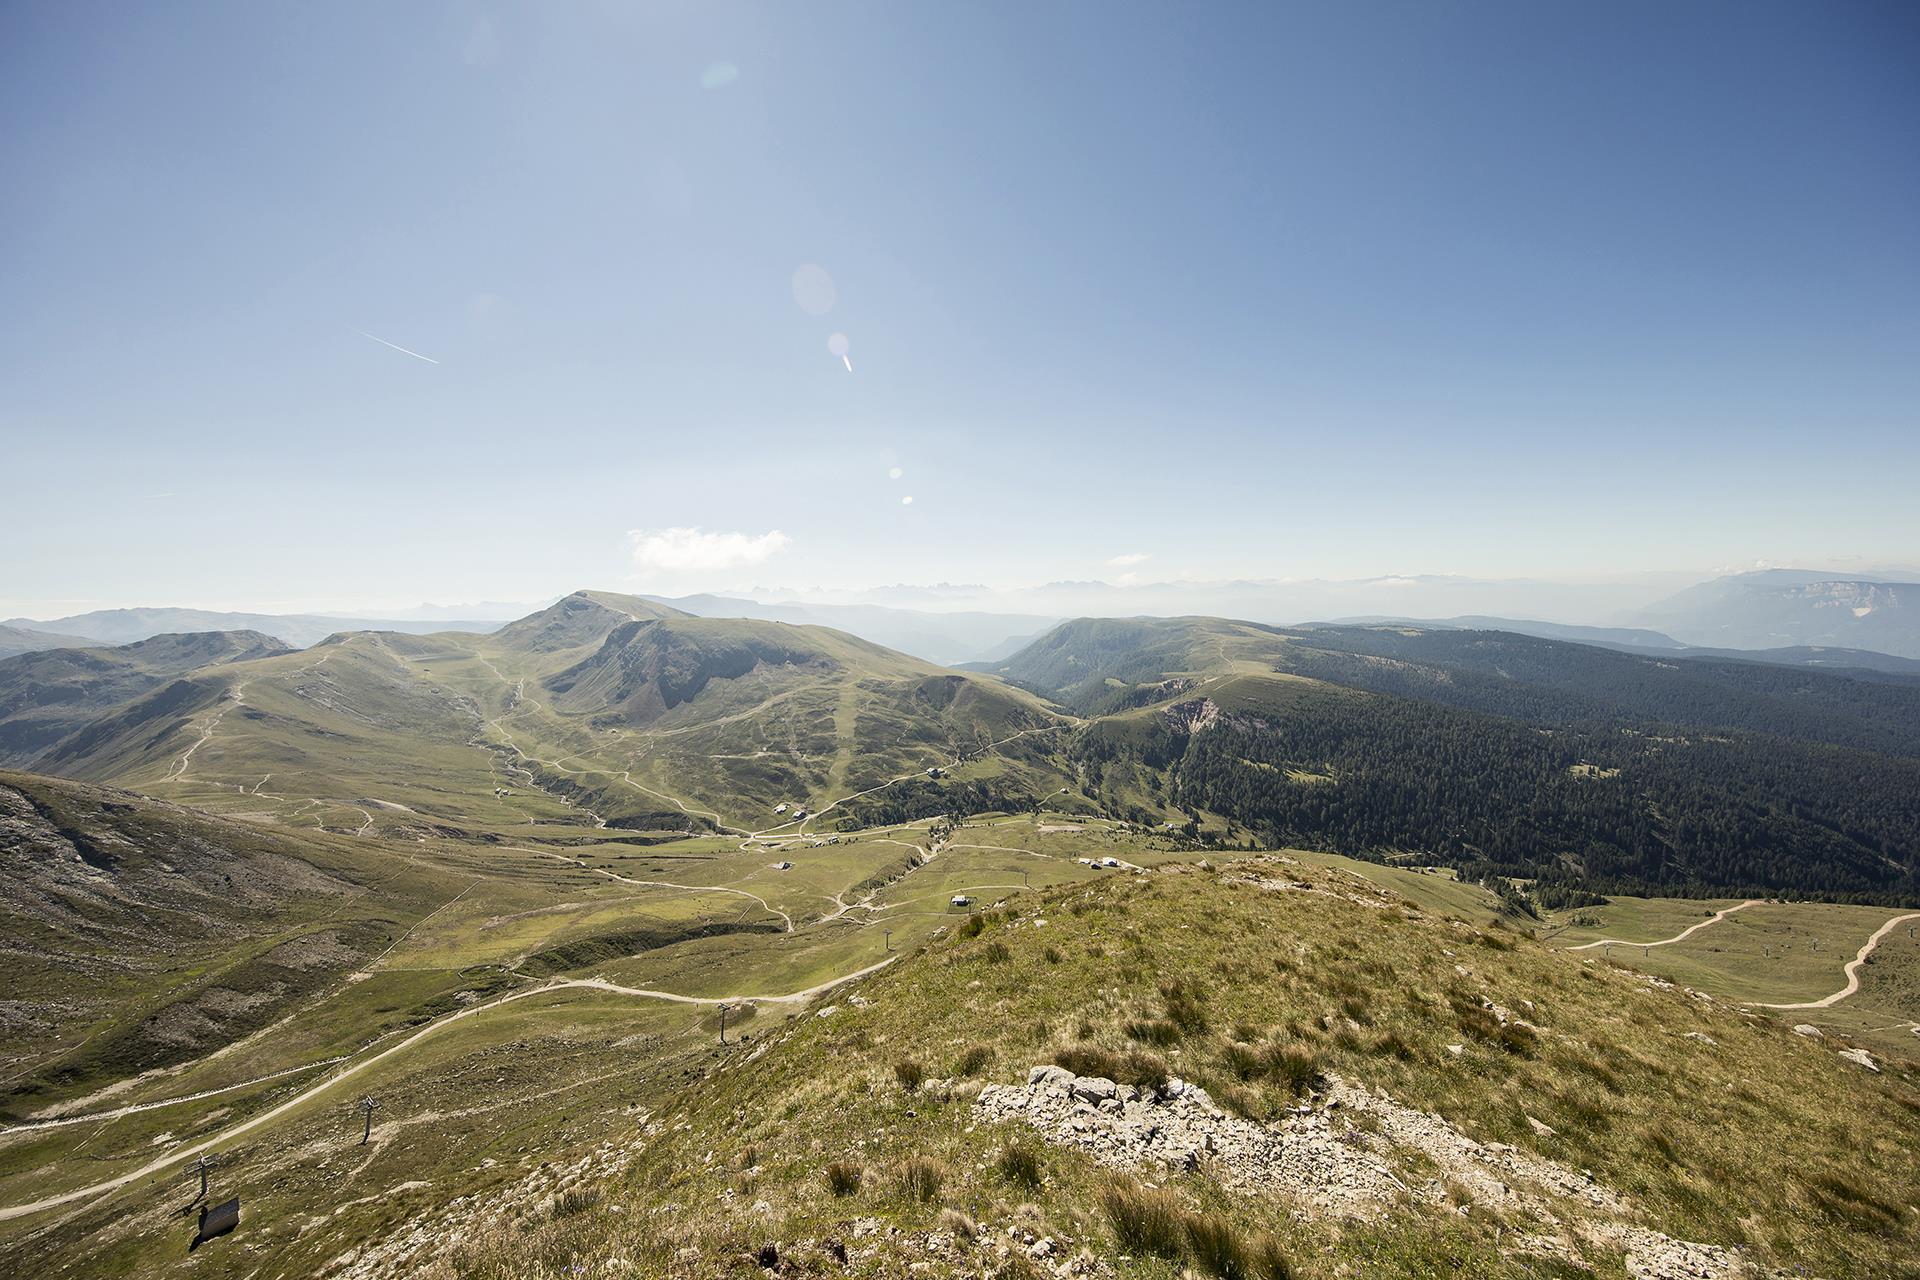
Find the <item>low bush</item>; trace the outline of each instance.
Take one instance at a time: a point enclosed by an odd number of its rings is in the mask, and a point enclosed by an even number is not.
[[[1157,1089],[1164,1087],[1170,1077],[1170,1071],[1166,1061],[1155,1054],[1141,1050],[1116,1051],[1088,1043],[1081,1043],[1055,1050],[1054,1062],[1077,1075],[1103,1077],[1122,1083],[1141,1085]]]
[[[894,1064],[893,1070],[896,1080],[905,1091],[911,1092],[916,1091],[925,1078],[925,1069],[917,1060],[903,1057]]]
[[[1160,984],[1160,992],[1167,1018],[1187,1034],[1199,1034],[1207,1029],[1208,1022],[1204,1007],[1204,994],[1198,986],[1184,979],[1171,979]]]
[[[1123,1251],[1176,1259],[1186,1251],[1185,1210],[1176,1196],[1169,1191],[1144,1188],[1130,1181],[1116,1179],[1106,1184],[1099,1193],[1099,1203]]]
[[[603,1191],[597,1186],[576,1186],[565,1189],[554,1197],[551,1212],[553,1218],[558,1219],[584,1212],[598,1205],[603,1197]]]
[[[1163,1047],[1173,1045],[1181,1039],[1180,1028],[1170,1020],[1160,1019],[1134,1019],[1124,1024],[1123,1030],[1128,1038],[1144,1043]]]
[[[995,1161],[996,1170],[1010,1182],[1029,1191],[1039,1188],[1043,1179],[1043,1158],[1039,1149],[1031,1143],[1017,1140],[1007,1144],[1001,1151]]]
[[[847,1161],[832,1161],[824,1167],[823,1176],[832,1194],[839,1198],[857,1194],[863,1180],[864,1170],[859,1164]]]
[[[946,1166],[933,1158],[917,1155],[907,1157],[898,1165],[897,1178],[903,1192],[911,1199],[923,1202],[931,1201],[938,1197],[946,1175]]]
[[[1284,1041],[1268,1041],[1259,1048],[1262,1075],[1296,1095],[1316,1087],[1322,1080],[1317,1058],[1312,1049],[1303,1044]]]

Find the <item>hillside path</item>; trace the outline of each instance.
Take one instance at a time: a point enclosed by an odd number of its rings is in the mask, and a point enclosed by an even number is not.
[[[1855,958],[1844,966],[1847,982],[1842,989],[1828,996],[1814,1001],[1793,1003],[1760,1003],[1755,1007],[1784,1010],[1827,1008],[1856,993],[1860,986],[1859,971],[1882,939],[1901,923],[1920,919],[1920,911],[1894,916],[1884,923],[1861,947]]]
[[[1737,911],[1763,904],[1763,900],[1750,899],[1719,911],[1709,918],[1699,922],[1669,938],[1647,942],[1618,939],[1603,939],[1567,948],[1568,951],[1578,951],[1611,945],[1651,947],[1668,945],[1682,941],[1696,932],[1716,923]]]
[[[372,1066],[407,1049],[447,1025],[522,999],[572,989],[586,989],[637,997],[708,1006],[740,1002],[775,1003],[804,1002],[834,988],[873,973],[894,962],[891,958],[795,993],[697,998],[664,991],[626,987],[598,978],[558,980],[522,990],[444,1016],[383,1051],[351,1065],[267,1111],[190,1146],[181,1147],[120,1176],[24,1204],[0,1207],[0,1222],[115,1191],[269,1123]]]

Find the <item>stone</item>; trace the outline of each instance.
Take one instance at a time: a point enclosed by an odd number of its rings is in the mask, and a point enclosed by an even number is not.
[[[1101,1077],[1082,1077],[1075,1080],[1071,1087],[1075,1096],[1096,1104],[1114,1098],[1117,1092],[1117,1087],[1114,1081]]]
[[[1824,1033],[1816,1026],[1803,1023],[1795,1025],[1792,1029],[1794,1034],[1814,1038],[1823,1038]]]
[[[1839,1051],[1838,1056],[1878,1073],[1881,1069],[1873,1056],[1866,1049],[1854,1048]]]

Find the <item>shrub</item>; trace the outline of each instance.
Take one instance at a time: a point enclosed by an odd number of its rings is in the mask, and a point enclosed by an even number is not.
[[[1203,1005],[1204,995],[1196,985],[1183,979],[1172,979],[1161,983],[1159,988],[1167,1018],[1187,1034],[1197,1034],[1207,1030],[1207,1020]]]
[[[1249,1273],[1249,1261],[1246,1247],[1238,1231],[1226,1217],[1217,1214],[1190,1212],[1183,1215],[1182,1224],[1193,1260],[1207,1273],[1230,1280],[1243,1280]]]
[[[1263,1066],[1261,1055],[1253,1046],[1235,1042],[1228,1042],[1221,1054],[1226,1066],[1242,1081],[1249,1080],[1261,1073]]]
[[[1302,1044],[1278,1041],[1269,1041],[1261,1046],[1259,1052],[1263,1074],[1296,1096],[1318,1085],[1321,1077],[1316,1056],[1310,1048]]]
[[[1283,1247],[1274,1235],[1267,1233],[1257,1238],[1249,1251],[1248,1264],[1248,1273],[1252,1280],[1291,1280],[1293,1273]]]
[[[1181,1037],[1180,1028],[1171,1021],[1162,1019],[1135,1019],[1127,1022],[1122,1029],[1129,1039],[1159,1046],[1167,1046],[1178,1042]]]
[[[986,1067],[994,1058],[995,1052],[990,1046],[975,1044],[963,1051],[955,1065],[955,1074],[962,1077],[973,1076]]]
[[[1064,956],[1056,946],[1047,945],[1042,953],[1046,962],[1050,964],[1058,964],[1062,962]]]
[[[825,1181],[835,1197],[845,1197],[857,1193],[860,1188],[864,1174],[863,1168],[858,1164],[847,1161],[833,1161],[826,1165],[823,1171]]]
[[[1043,1178],[1043,1160],[1040,1150],[1031,1143],[1016,1140],[1007,1144],[995,1160],[995,1169],[1010,1182],[1028,1190],[1038,1189]]]
[[[1122,1249],[1130,1253],[1155,1255],[1178,1259],[1186,1250],[1185,1212],[1179,1201],[1171,1192],[1144,1188],[1129,1181],[1116,1179],[1106,1184],[1099,1193],[1099,1202]]]
[[[960,928],[960,933],[963,938],[975,938],[984,930],[986,923],[985,917],[977,912],[969,915]]]
[[[902,1058],[895,1063],[893,1069],[896,1080],[904,1090],[911,1092],[917,1089],[925,1078],[925,1068],[914,1059]]]
[[[1008,962],[1011,958],[1011,953],[1008,947],[1002,942],[996,940],[985,947],[982,953],[985,960],[996,964]]]
[[[915,1155],[905,1158],[898,1167],[898,1180],[904,1193],[912,1199],[923,1202],[931,1201],[939,1195],[946,1173],[945,1166],[937,1160],[924,1156]]]
[[[1396,1030],[1388,1029],[1380,1032],[1372,1040],[1368,1046],[1369,1051],[1377,1056],[1389,1056],[1402,1061],[1411,1061],[1417,1056],[1413,1046]]]
[[[598,1205],[603,1197],[603,1191],[597,1186],[574,1186],[566,1189],[555,1196],[552,1205],[552,1217],[559,1219],[586,1211]]]
[[[1148,1086],[1157,1089],[1164,1087],[1171,1075],[1167,1063],[1156,1054],[1140,1050],[1116,1051],[1085,1043],[1055,1050],[1054,1063],[1082,1076],[1100,1076],[1124,1083]]]

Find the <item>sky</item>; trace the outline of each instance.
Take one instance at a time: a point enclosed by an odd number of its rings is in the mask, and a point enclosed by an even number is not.
[[[0,6],[0,612],[42,617],[118,605],[380,610],[431,601],[541,600],[578,587],[651,592],[895,584],[1342,578],[1426,574],[1590,581],[1751,565],[1920,563],[1920,10],[1907,3],[1124,5],[1105,4],[124,4],[46,1]]]

